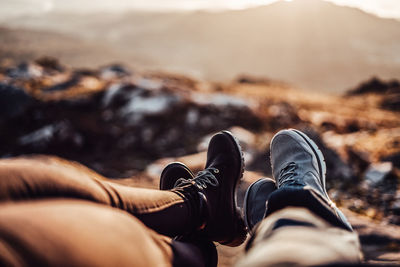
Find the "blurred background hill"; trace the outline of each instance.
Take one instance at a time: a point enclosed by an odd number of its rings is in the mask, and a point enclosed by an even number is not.
[[[197,78],[218,81],[226,81],[244,73],[269,77],[292,83],[303,88],[333,92],[342,92],[360,81],[375,75],[387,79],[400,77],[400,22],[395,19],[381,18],[352,7],[338,6],[333,3],[316,0],[299,0],[291,2],[281,1],[260,7],[240,10],[173,12],[136,11],[128,10],[124,12],[68,13],[64,10],[60,9],[37,15],[23,15],[11,17],[2,21],[0,52],[11,58],[21,59],[29,55],[30,59],[38,58],[46,50],[46,55],[60,58],[64,62],[73,66],[84,67],[96,66],[114,61],[145,70],[166,70],[190,75]]]

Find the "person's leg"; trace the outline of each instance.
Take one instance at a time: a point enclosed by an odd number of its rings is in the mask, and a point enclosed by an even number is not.
[[[254,234],[247,245],[247,251],[245,256],[238,262],[237,266],[311,266],[334,265],[344,264],[345,266],[359,263],[361,258],[360,247],[357,234],[334,226],[329,223],[321,217],[315,214],[306,208],[287,207],[268,216],[254,229]]]
[[[250,229],[253,234],[247,245],[248,254],[240,261],[239,266],[312,265],[349,264],[358,263],[361,259],[360,247],[357,235],[353,232],[351,226],[343,214],[332,202],[327,195],[325,187],[325,164],[322,154],[318,149],[313,141],[301,132],[294,130],[287,130],[277,133],[271,142],[271,159],[273,174],[276,182],[270,179],[261,179],[248,189],[245,209],[251,210],[245,214],[249,225],[255,227]],[[264,219],[260,223],[260,217]]]
[[[53,157],[34,157],[30,158],[0,159],[0,202],[9,202],[56,198],[69,198],[86,200],[122,209],[138,217],[148,226],[158,232],[170,236],[182,234],[193,230],[199,221],[198,209],[195,202],[199,200],[196,194],[180,194],[169,191],[135,188],[114,183],[110,181],[93,171],[75,162],[68,161]]]
[[[162,234],[170,236],[184,235],[190,233],[195,232],[204,238],[232,246],[240,245],[244,241],[246,234],[243,221],[236,208],[235,188],[243,173],[243,161],[240,147],[232,135],[227,132],[220,132],[211,139],[207,155],[206,169],[202,171],[192,179],[178,179],[174,189],[168,191],[134,188],[117,184],[109,181],[92,171],[80,165],[56,159],[35,160],[22,158],[17,159],[0,160],[0,202],[33,199],[56,198],[71,198],[88,200],[118,208],[127,211],[139,219],[150,228]]]
[[[204,243],[191,243],[171,240],[171,238],[161,235],[148,228],[135,217],[123,211],[91,202],[78,200],[63,200],[40,200],[36,201],[0,204],[0,266],[173,266],[210,266],[215,265],[216,253],[211,244]],[[205,255],[205,251],[211,255]]]

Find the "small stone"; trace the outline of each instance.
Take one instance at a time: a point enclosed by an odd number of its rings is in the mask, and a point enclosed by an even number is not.
[[[130,75],[130,71],[122,65],[115,64],[113,65],[107,66],[101,69],[100,70],[100,77],[105,80],[111,80],[120,78],[126,76]]]
[[[400,215],[400,199],[398,199],[392,203],[391,208],[391,209],[395,214]]]
[[[30,96],[23,90],[14,86],[3,83],[0,83],[0,121],[9,119],[23,114],[33,102],[33,98]]]
[[[367,183],[372,186],[376,185],[384,181],[384,179],[388,176],[389,176],[393,169],[393,164],[390,162],[381,162],[379,163],[372,163],[368,168],[365,173],[364,178]]]

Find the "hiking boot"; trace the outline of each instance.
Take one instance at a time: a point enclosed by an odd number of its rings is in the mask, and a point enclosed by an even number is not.
[[[258,223],[264,218],[266,210],[268,200],[272,192],[274,192],[277,188],[274,180],[267,178],[262,178],[255,182],[250,185],[247,190],[245,195],[244,202],[244,220],[247,228],[251,235],[253,232],[254,226]]]
[[[163,169],[163,170],[160,177],[160,182],[159,186],[160,190],[169,190],[173,189],[176,182],[180,178],[188,180],[194,178],[194,174],[192,172],[185,164],[178,162],[173,162],[169,164]]]
[[[244,167],[244,163],[240,146],[232,134],[226,130],[216,134],[211,138],[208,149],[206,166],[204,170],[199,172],[193,179],[187,179],[181,178],[176,181],[174,188],[185,188],[189,185],[196,190],[200,196],[201,204],[203,206],[201,211],[204,221],[203,225],[198,228],[196,233],[203,238],[219,242],[221,244],[231,246],[237,246],[244,242],[247,234],[243,220],[237,207],[235,192],[237,184],[243,175]]]
[[[342,223],[351,231],[351,226],[343,214],[330,199],[327,193],[326,188],[325,176],[326,172],[326,164],[322,153],[314,142],[306,135],[300,131],[293,129],[279,131],[271,140],[270,149],[270,154],[273,176],[276,180],[278,189],[283,188],[287,188],[290,190],[305,189],[314,192],[329,205],[336,217]]]

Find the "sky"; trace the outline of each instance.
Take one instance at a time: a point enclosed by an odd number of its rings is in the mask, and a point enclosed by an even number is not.
[[[0,0],[0,15],[4,17],[9,17],[18,16],[24,14],[39,14],[52,11],[90,12],[107,11],[112,11],[116,12],[130,10],[155,10],[159,11],[184,10],[194,10],[207,9],[211,10],[240,9],[269,4],[278,1],[300,1],[298,0]],[[400,19],[400,0],[323,0],[332,2],[341,5],[356,7],[381,17]]]

